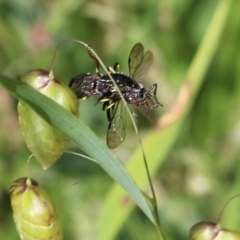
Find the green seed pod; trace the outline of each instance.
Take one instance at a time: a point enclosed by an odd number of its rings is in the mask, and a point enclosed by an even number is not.
[[[18,104],[19,122],[24,138],[29,149],[40,162],[43,168],[46,169],[52,165],[62,154],[65,150],[69,143],[69,139],[57,130],[52,127],[25,103],[20,100]],[[68,111],[75,115],[78,115],[79,102],[76,96],[69,87],[61,83],[55,79],[49,76],[49,72],[44,70],[36,69],[29,71],[22,76],[21,81],[22,81],[28,84],[58,103]]]
[[[36,181],[30,178],[24,177],[13,182],[10,188],[10,193],[11,203],[13,210],[13,217],[16,224],[17,230],[19,235],[22,240],[63,240],[62,229],[60,219],[55,206],[53,202],[46,192],[42,189]]]
[[[240,240],[240,232],[232,230],[225,229],[221,229],[219,225],[215,223],[211,222],[201,222],[196,224],[191,228],[190,233],[190,240]]]
[[[191,228],[190,233],[190,240],[203,240],[212,239],[212,238],[217,231],[218,229],[216,223],[210,222],[201,222],[196,224]]]

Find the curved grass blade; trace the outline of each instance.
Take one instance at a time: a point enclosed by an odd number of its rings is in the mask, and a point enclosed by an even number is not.
[[[145,198],[126,169],[116,156],[111,152],[103,142],[99,141],[98,137],[85,125],[77,118],[68,112],[52,100],[45,96],[26,84],[0,75],[0,83],[15,96],[23,101],[27,104],[52,126],[64,134],[80,147],[84,152],[94,159],[96,159],[100,166],[117,182],[121,185],[153,223],[154,221],[154,217],[148,204]]]

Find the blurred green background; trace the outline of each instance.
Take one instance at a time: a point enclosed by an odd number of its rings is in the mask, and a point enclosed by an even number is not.
[[[128,73],[127,60],[132,46],[137,42],[142,42],[145,47],[154,52],[154,62],[149,71],[144,83],[148,87],[154,82],[158,83],[158,99],[165,106],[154,112],[157,118],[169,110],[174,103],[179,89],[183,83],[184,77],[210,21],[219,0],[149,1],[113,1],[107,0],[97,1],[70,1],[0,0],[0,65],[1,73],[15,79],[19,78],[26,71],[37,68],[49,70],[52,56],[57,44],[68,38],[75,38],[90,44],[107,66],[119,61],[122,72]],[[174,145],[153,179],[159,203],[159,211],[163,229],[168,240],[188,238],[189,230],[193,224],[203,220],[216,221],[223,205],[231,196],[240,192],[240,174],[239,156],[240,150],[240,28],[239,1],[233,0],[217,52],[209,67],[200,91]],[[47,171],[43,171],[37,161],[30,161],[30,175],[38,181],[53,198],[60,212],[63,224],[64,239],[94,239],[98,217],[104,207],[105,200],[112,181],[98,165],[68,154],[65,155]],[[0,239],[19,240],[13,220],[8,193],[9,187],[14,180],[26,175],[26,163],[30,153],[26,147],[19,128],[16,109],[17,101],[4,89],[0,86]],[[55,76],[62,82],[68,83],[72,77],[80,73],[95,72],[95,63],[88,55],[85,48],[75,43],[65,43],[57,53],[54,68]],[[116,240],[158,239],[156,228],[139,209],[135,209],[116,235]],[[104,142],[107,126],[107,119],[100,106],[95,105],[96,98],[81,102],[80,117]],[[130,122],[125,142],[113,152],[125,163],[136,146],[136,137]],[[240,225],[239,204],[240,200],[235,200],[226,211],[222,220],[223,226],[238,230]],[[142,138],[154,125],[139,114],[138,121]],[[79,151],[72,143],[68,149]]]

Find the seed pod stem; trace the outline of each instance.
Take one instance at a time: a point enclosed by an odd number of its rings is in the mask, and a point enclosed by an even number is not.
[[[224,205],[221,211],[217,221],[218,225],[220,223],[222,216],[226,208],[231,201],[235,198],[240,196],[240,194],[238,194],[234,196],[229,199]]]
[[[82,41],[75,39],[67,39],[59,43],[54,52],[51,63],[50,68],[50,76],[53,76],[53,68],[56,55],[57,52],[61,45],[62,45],[67,42],[75,42],[80,44],[87,48],[90,46]]]

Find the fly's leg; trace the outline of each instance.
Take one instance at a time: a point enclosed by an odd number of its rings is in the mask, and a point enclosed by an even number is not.
[[[107,69],[109,72],[110,73],[115,73],[119,72],[119,67],[120,67],[119,63],[115,63],[113,66],[113,67],[108,66]]]
[[[89,45],[88,44],[87,48],[89,56],[95,60],[96,64],[96,74],[100,77],[104,75],[102,74],[101,74],[99,70],[100,66],[100,64],[98,60],[93,54],[91,51],[91,46]]]

